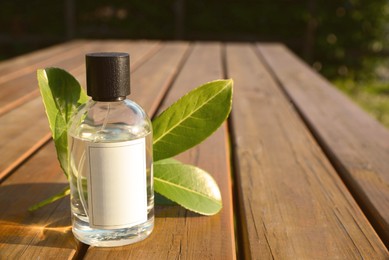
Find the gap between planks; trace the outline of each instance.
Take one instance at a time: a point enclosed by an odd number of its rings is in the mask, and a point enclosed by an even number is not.
[[[235,132],[231,113],[227,119],[227,138],[226,142],[228,143],[229,153],[231,184],[233,213],[234,223],[235,242],[236,254],[237,259],[250,259],[251,257],[247,250],[245,252],[245,246],[248,242],[247,224],[242,224],[244,220],[239,213],[243,210],[239,202],[239,193],[237,185],[237,176],[236,174],[238,170],[236,158],[237,158],[237,152],[233,149],[234,143]],[[221,47],[221,54],[223,73],[223,78],[228,79],[230,74],[228,70],[227,57],[227,43],[223,43]]]

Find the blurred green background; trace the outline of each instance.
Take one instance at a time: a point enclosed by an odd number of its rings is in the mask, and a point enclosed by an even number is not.
[[[326,77],[384,124],[389,127],[389,63],[388,58],[389,0],[338,0],[334,1],[316,0],[275,0],[271,1],[257,0],[163,0],[86,0],[82,1],[70,0],[1,0],[0,5],[0,60],[5,59],[51,45],[77,38],[90,38],[97,39],[108,38],[180,40],[253,41],[271,42],[275,41],[284,43],[311,66]]]

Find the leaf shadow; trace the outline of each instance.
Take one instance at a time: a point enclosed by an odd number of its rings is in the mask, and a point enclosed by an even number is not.
[[[189,218],[204,217],[204,216],[194,212],[187,210],[182,207],[178,205],[166,206],[168,205],[156,205],[155,210],[155,214],[156,218]]]
[[[76,251],[80,244],[74,237],[71,231],[70,206],[69,198],[62,199],[33,212],[28,212],[28,207],[62,190],[67,185],[62,183],[33,183],[29,184],[22,184],[0,185],[0,232],[1,234],[0,239],[2,244],[14,245],[16,254],[23,254],[27,247],[37,248],[42,247],[57,248],[69,250],[69,252]]]
[[[0,243],[14,246],[16,254],[21,254],[25,251],[27,247],[40,247],[74,251],[75,253],[83,244],[77,241],[74,237],[71,230],[71,218],[69,197],[66,197],[32,212],[27,211],[29,207],[63,190],[67,184],[65,183],[31,183],[29,184],[20,184],[0,185]],[[187,210],[177,205],[155,205],[155,217],[160,219],[173,218],[183,218],[202,217],[202,216]]]
[[[181,217],[179,218],[186,217],[198,217],[202,215],[190,211],[185,209],[176,203],[159,194],[155,192],[154,196],[155,204],[155,217],[158,218],[174,218]]]

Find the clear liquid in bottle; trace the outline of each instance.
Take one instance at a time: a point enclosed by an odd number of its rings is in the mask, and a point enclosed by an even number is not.
[[[152,127],[149,119],[141,107],[132,101],[121,97],[119,98],[113,97],[110,101],[95,100],[91,100],[77,110],[79,111],[73,115],[68,128],[69,176],[71,195],[72,231],[77,239],[89,245],[106,247],[130,244],[144,239],[152,232],[154,224],[154,203],[152,153]]]

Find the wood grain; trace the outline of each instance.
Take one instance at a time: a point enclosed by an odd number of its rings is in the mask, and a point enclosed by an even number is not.
[[[328,81],[310,69],[282,45],[259,45],[260,51],[292,101],[298,109],[323,148],[339,172],[341,176],[385,243],[389,248],[389,131],[345,96],[334,88]]]
[[[49,127],[40,98],[35,98],[35,99],[16,109],[0,117],[0,124],[2,127],[0,142],[0,180],[8,174],[24,160],[38,149],[42,145],[49,140],[51,136]]]
[[[180,207],[157,207],[155,228],[151,236],[144,241],[136,244],[114,249],[90,248],[87,253],[86,259],[94,259],[98,257],[116,259],[235,259],[235,247],[233,225],[232,200],[227,135],[227,130],[225,125],[202,144],[178,157],[178,159],[187,163],[194,164],[206,170],[212,174],[220,186],[223,200],[223,210],[213,217],[202,216],[189,212]],[[177,78],[168,93],[159,111],[160,112],[190,90],[195,87],[209,81],[223,77],[220,44],[210,43],[202,43],[195,45]]]
[[[0,259],[48,259],[52,258],[71,259],[76,253],[79,245],[73,236],[71,232],[69,213],[69,199],[56,202],[39,210],[32,213],[27,211],[28,207],[62,190],[67,184],[66,178],[62,172],[56,159],[54,145],[51,143],[43,149],[39,150],[33,158],[23,165],[12,175],[0,185]]]
[[[373,193],[377,198],[375,208],[384,218],[387,211],[387,168],[388,148],[386,131],[342,96],[330,89],[329,83],[315,74],[280,45],[260,45],[258,50],[254,45],[226,43],[226,60],[219,43],[159,42],[158,41],[80,41],[68,43],[0,63],[0,70],[6,77],[0,79],[0,172],[7,172],[8,176],[0,185],[0,259],[176,259],[266,259],[270,258],[289,259],[389,259],[389,253],[335,171],[342,172],[343,178],[356,193],[363,191],[357,201],[371,200]],[[69,199],[60,200],[33,213],[26,210],[29,206],[61,191],[68,184],[59,167],[52,142],[47,142],[50,136],[42,105],[36,88],[35,69],[56,64],[69,70],[85,86],[85,72],[83,58],[86,51],[125,51],[131,53],[132,83],[131,98],[143,106],[150,115],[159,113],[193,87],[225,75],[234,79],[234,104],[230,129],[225,125],[202,144],[179,156],[179,160],[199,166],[212,174],[220,186],[223,200],[223,211],[212,217],[200,216],[177,206],[157,206],[156,211],[156,226],[151,236],[142,242],[119,248],[90,248],[77,242],[71,232]],[[279,85],[280,81],[322,147],[318,145]],[[229,130],[232,134],[234,166],[234,183],[230,178]],[[233,210],[232,197],[233,187],[237,190],[236,206]],[[233,212],[237,215],[235,222],[239,236],[235,238]],[[336,171],[323,153],[323,148],[335,166]]]
[[[376,234],[317,144],[258,57],[253,46],[245,44],[227,45],[227,64],[228,76],[235,80],[235,91],[232,121],[234,127],[233,144],[241,221],[238,228],[242,228],[244,252],[247,258],[264,259],[274,258],[279,259],[383,259],[389,257],[388,252]]]
[[[40,68],[51,67],[61,67],[69,70],[83,62],[83,58],[80,54],[84,51],[97,46],[95,42],[82,45],[77,45],[77,48],[71,48],[65,52],[67,45],[63,46],[64,48],[63,52],[54,56],[46,57],[44,54],[41,60],[35,59],[33,63],[29,64],[24,64],[24,67],[18,68],[17,66],[15,69],[3,74],[0,81],[1,86],[0,91],[0,115],[5,113],[22,104],[21,100],[26,101],[24,97],[32,92],[37,96],[38,94],[36,80],[36,70]],[[8,67],[12,69],[12,64]]]
[[[77,78],[84,87],[85,85],[85,54],[89,52],[112,51],[128,51],[137,50],[136,55],[131,59],[133,64],[142,60],[142,56],[148,56],[147,53],[152,52],[158,42],[145,42],[141,41],[137,42],[121,41],[90,41],[80,45],[76,45],[76,48],[67,49],[68,44],[63,46],[64,51],[54,56],[46,57],[45,52],[41,53],[43,57],[39,61],[37,56],[32,63],[19,68],[17,65],[15,69],[3,74],[0,79],[0,115],[6,113],[33,98],[39,95],[36,78],[36,70],[41,68],[50,67],[58,67],[67,70]],[[9,67],[12,68],[12,61]]]
[[[76,49],[86,43],[82,40],[75,40],[73,41],[56,45],[29,53],[6,60],[0,62],[0,75],[2,75],[0,78],[0,83],[7,79],[14,73],[27,73],[32,72],[31,67],[32,64],[38,63],[51,58],[54,56],[60,55],[73,49]],[[5,78],[4,75],[8,75]]]
[[[172,82],[179,71],[180,65],[186,58],[186,54],[189,48],[189,44],[180,42],[166,42],[156,55],[132,74],[131,83],[132,92],[129,98],[134,100],[147,110],[150,116],[154,115]]]

